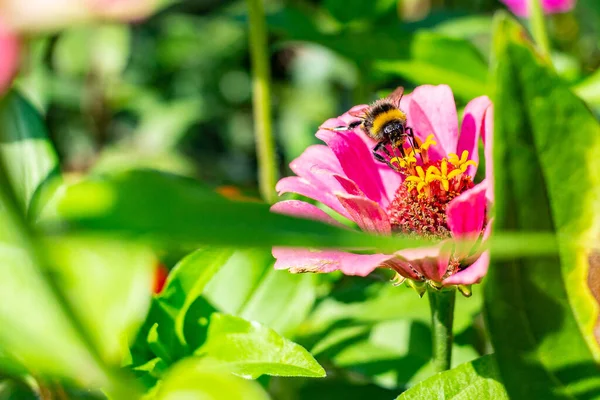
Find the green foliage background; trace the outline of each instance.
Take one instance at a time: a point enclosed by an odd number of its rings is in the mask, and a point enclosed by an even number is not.
[[[580,0],[572,12],[546,17],[553,52],[548,60],[528,37],[528,20],[515,21],[496,0],[434,0],[294,0],[265,2],[278,168],[281,177],[290,173],[287,164],[317,140],[313,134],[322,122],[345,111],[353,105],[372,101],[398,85],[450,84],[460,110],[472,98],[486,93],[494,100],[495,241],[492,248],[493,264],[483,284],[473,287],[473,297],[457,299],[453,369],[434,376],[430,361],[432,351],[428,301],[407,288],[393,286],[386,271],[377,271],[366,278],[288,273],[274,270],[271,245],[348,246],[395,250],[423,243],[403,238],[379,238],[270,213],[258,197],[252,111],[247,9],[244,1],[191,0],[170,2],[149,19],[131,24],[95,23],[29,39],[23,67],[13,89],[0,100],[0,399],[58,398],[91,399],[177,399],[184,395],[215,399],[482,399],[600,399],[599,350],[594,334],[598,320],[597,283],[592,277],[598,267],[600,200],[600,8],[595,0]],[[171,271],[161,294],[151,294],[158,263]],[[247,201],[239,202],[221,196],[225,190]]]

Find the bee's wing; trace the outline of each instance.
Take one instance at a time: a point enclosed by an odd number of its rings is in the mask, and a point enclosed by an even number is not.
[[[366,115],[366,110],[367,112],[368,107],[367,107],[356,110],[352,110],[348,111],[348,114],[354,117],[362,119],[365,119]]]
[[[399,109],[400,105],[400,102],[403,96],[404,90],[405,89],[401,86],[397,88],[387,97],[394,105],[396,105]]]

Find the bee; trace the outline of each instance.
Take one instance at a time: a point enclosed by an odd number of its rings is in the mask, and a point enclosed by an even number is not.
[[[350,112],[351,115],[359,119],[346,126],[335,127],[329,129],[335,131],[343,131],[352,130],[359,127],[361,131],[369,137],[377,141],[377,145],[372,148],[372,153],[375,159],[380,162],[385,163],[393,169],[398,171],[398,168],[392,164],[392,159],[397,158],[396,151],[400,152],[403,158],[407,155],[404,146],[406,139],[413,149],[417,148],[417,143],[412,128],[407,125],[407,116],[400,108],[400,104],[404,91],[404,87],[398,87],[387,97],[376,101],[366,108],[357,112]],[[388,149],[386,145],[390,145],[394,155],[392,155]],[[380,152],[384,153],[387,158],[387,160]]]

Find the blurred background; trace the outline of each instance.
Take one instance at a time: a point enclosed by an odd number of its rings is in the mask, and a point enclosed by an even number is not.
[[[64,170],[75,173],[145,166],[163,169],[195,177],[218,186],[234,185],[254,193],[257,179],[251,103],[251,83],[246,6],[245,1],[211,0],[191,0],[166,3],[153,17],[137,23],[90,23],[31,40],[18,85],[46,116],[50,134],[56,145]],[[418,84],[450,83],[460,107],[473,97],[489,93],[487,74],[493,11],[505,8],[498,0],[290,0],[266,1],[273,94],[273,113],[280,173],[286,174],[288,163],[317,139],[313,136],[319,124],[357,104],[372,101],[399,84],[409,89]],[[600,89],[584,81],[593,75],[600,63],[600,6],[596,0],[580,0],[572,12],[548,17],[555,65],[561,75],[575,86],[584,83],[591,106],[600,109]]]

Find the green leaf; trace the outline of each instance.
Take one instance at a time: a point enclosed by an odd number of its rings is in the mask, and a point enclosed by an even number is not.
[[[154,398],[158,400],[178,400],[187,399],[220,400],[224,399],[239,400],[268,400],[269,396],[264,391],[258,383],[240,378],[230,374],[221,368],[196,358],[190,358],[182,361],[173,366],[160,384]]]
[[[43,193],[47,183],[54,177],[59,175],[58,159],[52,144],[49,139],[41,117],[37,110],[17,92],[13,91],[4,96],[0,101],[0,156],[12,187],[17,197],[21,210],[27,215],[36,216],[42,204],[37,204]]]
[[[251,247],[291,246],[370,249],[385,253],[432,244],[428,240],[409,237],[378,236],[339,228],[319,222],[271,213],[268,205],[256,202],[238,202],[228,200],[190,179],[153,171],[128,171],[102,178],[95,178],[66,187],[56,201],[56,213],[62,220],[50,213],[39,224],[50,233],[104,233],[130,239],[143,239],[166,246],[187,247],[191,248],[203,245],[229,246],[234,242],[238,248]],[[533,234],[526,237],[502,236],[494,238],[492,245],[505,256],[517,254],[532,255],[553,253],[556,249],[553,241],[548,239],[548,235],[537,236]]]
[[[463,364],[453,369],[436,375],[416,385],[398,397],[398,400],[442,399],[465,400],[474,399],[487,400],[508,400],[509,398],[502,384],[495,363],[494,355],[488,355],[468,363]]]
[[[325,371],[303,347],[284,338],[271,329],[267,328],[256,322],[250,322],[238,317],[217,313],[211,315],[207,341],[196,353],[225,364],[233,372],[244,377],[256,378],[264,374],[278,376],[325,377]]]
[[[573,90],[584,100],[591,105],[596,107],[600,107],[600,69],[591,75],[573,87]]]
[[[543,57],[536,53],[523,28],[505,15],[496,20],[495,43],[495,77],[498,90],[495,100],[494,167],[496,209],[495,227],[504,230],[557,232],[560,257],[538,257],[534,259],[513,259],[503,263],[497,261],[490,269],[485,288],[485,301],[491,340],[495,350],[502,378],[511,397],[552,399],[597,398],[600,391],[600,377],[597,366],[600,355],[593,333],[598,316],[598,305],[592,296],[587,283],[594,243],[600,235],[598,228],[600,188],[598,173],[600,169],[600,127],[583,102],[570,91],[565,83],[558,79]]]
[[[57,239],[48,239],[45,244],[51,271],[60,288],[71,303],[79,318],[84,324],[108,364],[119,365],[127,354],[127,344],[135,335],[146,316],[150,303],[156,260],[154,254],[145,247],[113,240],[85,237]]]
[[[205,291],[205,297],[222,312],[234,315],[263,324],[286,336],[292,336],[298,327],[305,319],[312,308],[316,298],[316,289],[315,278],[314,274],[291,274],[287,271],[275,270],[273,266],[273,258],[270,250],[255,249],[249,250],[237,251],[217,273],[208,284]]]
[[[380,61],[375,64],[375,68],[384,73],[401,76],[417,84],[447,84],[451,86],[455,95],[466,101],[488,93],[488,68],[479,52],[471,43],[464,39],[449,37],[428,31],[420,31],[412,40],[410,53],[412,57],[408,60],[402,60]]]
[[[190,307],[194,302],[202,293],[206,285],[216,272],[222,267],[234,251],[227,249],[204,248],[206,249],[200,249],[187,256],[176,265],[169,275],[165,287],[157,300],[173,313],[175,324],[175,333],[181,344],[186,344],[184,332],[184,324],[186,315]]]

